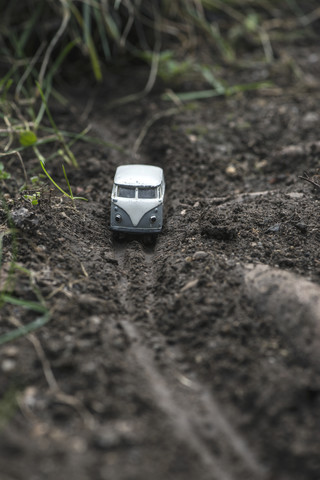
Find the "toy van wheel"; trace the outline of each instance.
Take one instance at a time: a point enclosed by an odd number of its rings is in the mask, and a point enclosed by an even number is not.
[[[145,234],[143,237],[143,244],[147,246],[154,246],[156,243],[157,239],[157,235],[153,234]]]
[[[113,241],[118,242],[122,241],[124,238],[124,237],[123,233],[117,231],[113,231],[112,233],[112,237]]]

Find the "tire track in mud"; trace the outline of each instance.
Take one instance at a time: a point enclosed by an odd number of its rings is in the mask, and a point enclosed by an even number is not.
[[[239,435],[223,414],[233,404],[226,396],[229,403],[226,408],[220,407],[210,389],[211,383],[203,385],[196,379],[196,372],[200,372],[185,348],[180,352],[178,348],[169,344],[170,339],[167,333],[160,326],[161,319],[158,314],[154,300],[158,303],[162,301],[156,291],[157,286],[153,276],[157,270],[154,264],[157,256],[157,250],[147,249],[142,250],[136,244],[131,247],[130,242],[114,245],[114,254],[118,262],[122,275],[117,285],[121,310],[117,315],[117,320],[121,325],[130,345],[129,356],[133,362],[132,369],[138,368],[139,380],[143,380],[155,403],[168,419],[174,433],[185,441],[201,460],[210,480],[215,477],[242,480],[269,478],[268,474],[255,458],[246,441],[250,437],[263,444],[257,447],[270,464],[270,469],[275,468],[277,478],[289,478],[290,472],[294,472],[295,466],[305,469],[308,461],[315,461],[315,457],[310,456],[302,449],[302,453],[295,451],[296,446],[290,446],[291,435],[302,438],[297,444],[300,449],[309,438],[303,439],[311,429],[306,422],[300,421],[299,412],[304,413],[303,407],[286,420],[287,412],[295,406],[296,396],[291,377],[284,385],[288,387],[289,393],[278,392],[277,382],[282,382],[286,375],[293,375],[294,367],[280,362],[281,369],[266,376],[268,384],[264,384],[263,373],[256,379],[254,370],[249,372],[252,385],[243,382],[252,398],[260,402],[260,413],[258,405],[246,406],[241,410],[241,406],[237,405],[240,416],[247,415],[255,420],[243,437]],[[152,139],[139,156],[137,163],[150,163],[150,158],[160,166],[166,167],[170,182],[167,186],[167,196],[170,188],[174,195],[177,205],[181,204],[181,209],[188,206],[188,202],[184,205],[188,183],[183,179],[183,175],[193,182],[197,180],[202,163],[197,163],[197,170],[191,168],[190,158],[184,158],[188,153],[175,134],[164,142],[165,147],[172,149],[173,153],[167,155],[163,144],[163,132],[158,130],[159,139]],[[125,113],[128,117],[120,126],[121,137],[119,134],[119,124],[110,114],[105,116],[95,113],[91,115],[93,130],[103,139],[115,137],[129,150],[138,134],[137,124],[131,120],[136,113],[132,110]],[[258,190],[258,192],[234,194],[227,187],[225,192],[218,188],[216,195],[228,195],[208,198],[208,207],[217,206],[216,210],[226,214],[228,225],[237,225],[237,221],[232,220],[228,211],[235,203],[241,204],[244,198],[253,198],[257,196],[273,197],[276,191],[264,191],[265,186],[260,181],[256,184],[248,181],[249,186]],[[261,237],[261,249],[248,250],[242,241],[235,249],[238,258],[246,261],[256,261],[255,255],[274,265],[275,260],[260,252],[271,250],[275,247]],[[109,158],[107,167],[110,178],[119,164],[132,162],[129,156],[124,156],[123,152],[113,151]],[[269,363],[277,353],[276,346],[271,348],[263,347],[259,359],[267,370]],[[245,241],[251,237],[255,244],[257,237],[252,238],[251,227],[265,216],[256,208],[249,211],[250,221],[250,229]],[[265,306],[258,289],[253,290],[251,285],[246,287],[250,292],[249,298],[260,308]],[[274,407],[265,406],[263,397],[265,386],[269,389],[265,398],[283,397]],[[225,248],[216,248],[218,259],[232,253],[225,242]],[[212,174],[217,175],[217,182],[212,184],[218,186],[220,162],[218,158],[217,167],[212,166]],[[281,444],[284,434],[281,430],[284,426],[288,428],[288,445]],[[305,394],[304,386],[297,371],[299,381],[297,388],[301,390],[301,395]],[[261,208],[275,206],[278,213],[279,204],[264,202]],[[172,198],[166,206],[175,210]],[[224,135],[235,148],[237,142]],[[230,345],[220,350],[228,355]],[[261,346],[264,340],[262,330],[262,337],[256,341]],[[228,394],[237,382],[230,382]],[[174,227],[176,232],[180,227],[179,220]],[[251,358],[248,346],[245,358]],[[288,336],[286,322],[284,328],[284,335]],[[162,235],[159,242],[169,241]],[[137,260],[133,266],[130,262],[136,256]],[[180,174],[176,175],[173,166],[175,161],[176,169]],[[259,412],[260,425],[255,421]],[[186,222],[183,222],[183,229],[186,235]],[[169,294],[169,300],[174,297],[174,291]],[[299,478],[299,468],[293,476]],[[300,355],[304,355],[304,349],[300,347]],[[189,328],[198,324],[189,322]],[[253,408],[252,417],[247,408]],[[174,316],[178,319],[178,313],[170,312]],[[284,422],[279,422],[283,412]],[[172,245],[177,238],[172,236]],[[307,402],[299,397],[302,404]],[[177,140],[177,148],[172,142]],[[185,376],[185,366],[189,373]],[[243,216],[245,226],[247,217]],[[244,253],[240,252],[240,248],[244,248]],[[186,311],[188,302],[182,312]],[[192,219],[193,225],[197,219]],[[275,240],[275,245],[281,243]],[[279,415],[274,417],[274,411]],[[174,250],[174,246],[167,251]],[[249,313],[248,320],[252,319]],[[175,220],[180,218],[176,215]]]
[[[134,357],[142,372],[155,403],[166,416],[174,427],[173,435],[182,439],[197,456],[208,471],[209,478],[220,480],[235,480],[241,478],[259,480],[268,479],[267,470],[259,462],[245,440],[233,427],[207,387],[199,382],[194,371],[192,381],[184,375],[180,360],[184,363],[182,350],[175,346],[169,346],[167,340],[157,328],[153,312],[155,301],[153,290],[154,284],[153,268],[156,251],[150,247],[146,248],[136,241],[123,243],[114,243],[114,255],[123,274],[119,280],[119,289],[122,301],[124,315],[119,321],[130,342]],[[158,350],[162,351],[161,360],[157,359]]]

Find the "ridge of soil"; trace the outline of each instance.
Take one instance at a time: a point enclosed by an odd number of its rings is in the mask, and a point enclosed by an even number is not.
[[[319,324],[320,266],[319,249],[320,191],[298,178],[305,170],[316,176],[320,157],[318,67],[313,58],[320,58],[319,45],[295,48],[295,59],[304,76],[298,81],[286,72],[269,72],[275,81],[275,87],[225,98],[212,99],[166,116],[153,117],[170,108],[154,93],[136,103],[107,109],[110,92],[105,86],[96,89],[94,99],[80,89],[72,93],[65,86],[65,93],[73,97],[71,111],[55,107],[52,112],[59,127],[79,126],[86,115],[95,134],[130,151],[147,122],[152,118],[135,159],[123,152],[83,143],[73,146],[80,168],[67,173],[75,192],[89,200],[75,205],[48,188],[41,193],[40,204],[34,208],[18,195],[14,180],[3,186],[16,232],[18,264],[31,272],[31,277],[22,271],[18,274],[13,295],[35,301],[35,287],[53,312],[49,323],[30,335],[0,347],[1,391],[0,418],[0,462],[1,480],[39,479],[100,480],[114,479],[219,480],[320,480],[320,393]],[[165,225],[154,246],[146,245],[140,237],[129,236],[119,243],[113,239],[108,225],[109,199],[116,165],[135,162],[162,166],[166,179]],[[34,320],[37,315],[6,303],[1,310],[0,334]],[[4,236],[2,282],[8,272],[13,253],[11,237]],[[64,181],[59,161],[51,163],[53,178]],[[29,158],[28,170],[38,167],[34,158]],[[12,397],[17,399],[16,407],[6,410]],[[124,78],[118,90],[134,80]],[[7,216],[2,212],[4,230]]]

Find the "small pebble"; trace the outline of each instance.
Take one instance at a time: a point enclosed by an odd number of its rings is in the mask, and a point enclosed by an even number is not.
[[[299,199],[303,197],[304,195],[304,193],[298,192],[290,192],[286,194],[289,197],[295,199]]]
[[[296,222],[295,227],[302,233],[306,233],[307,231],[307,225],[305,223],[301,222],[297,223]]]
[[[99,317],[100,316],[94,315],[89,318],[89,322],[93,324],[93,325],[97,325],[97,326],[101,324],[101,318]]]
[[[12,359],[4,359],[1,364],[1,368],[3,372],[10,372],[14,370],[16,366],[16,361]]]
[[[319,121],[319,115],[315,112],[309,112],[302,118],[302,122],[303,126],[308,127],[318,123]]]
[[[193,258],[195,260],[199,260],[205,258],[209,257],[208,256],[208,253],[204,251],[198,251],[194,253]]]
[[[30,408],[34,407],[36,404],[37,389],[35,387],[31,386],[30,386],[26,388],[24,392],[23,399],[24,403]]]
[[[188,137],[191,143],[193,143],[197,142],[197,136],[193,134],[189,134],[191,135],[188,135]]]
[[[8,347],[4,348],[2,353],[6,356],[9,357],[16,357],[18,355],[18,351],[19,351],[17,347],[10,345],[12,346],[6,346]]]
[[[280,224],[276,224],[274,225],[269,227],[266,231],[266,233],[276,233],[280,231]]]
[[[289,145],[287,146],[282,148],[280,152],[280,156],[285,157],[298,157],[304,155],[304,151],[305,153],[303,146],[299,145]]]
[[[236,169],[233,165],[229,165],[226,169],[225,171],[227,175],[231,176],[235,176],[237,173]]]

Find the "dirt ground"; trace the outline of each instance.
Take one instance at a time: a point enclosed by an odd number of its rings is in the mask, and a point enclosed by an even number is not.
[[[298,44],[282,53],[294,61],[279,61],[268,67],[233,70],[229,79],[235,83],[272,79],[273,87],[224,98],[214,98],[172,111],[172,104],[159,99],[160,87],[139,101],[108,109],[109,102],[122,94],[142,90],[147,72],[137,65],[137,81],[125,74],[112,75],[94,92],[83,83],[62,88],[71,101],[70,108],[53,107],[53,115],[60,128],[78,131],[90,122],[93,135],[121,146],[126,152],[86,143],[77,143],[73,148],[80,169],[67,171],[74,191],[90,200],[76,203],[76,208],[55,190],[42,192],[39,206],[32,206],[23,199],[14,180],[7,180],[3,187],[16,233],[18,263],[32,274],[17,273],[14,296],[35,301],[35,287],[45,299],[52,313],[50,322],[32,334],[0,347],[0,425],[0,480],[139,480],[320,480],[320,221],[320,190],[299,178],[307,170],[312,177],[320,167],[319,111],[320,46],[310,45]],[[120,242],[113,241],[109,226],[109,199],[116,165],[133,162],[162,166],[166,176],[165,224],[154,246],[145,245],[140,237],[129,237]],[[36,319],[40,315],[6,303],[1,311],[0,334]],[[14,238],[4,236],[2,277],[6,275],[13,253]],[[63,184],[60,159],[50,162],[50,173]],[[37,159],[25,157],[27,171],[38,171]],[[135,159],[129,155],[141,133],[141,144]],[[13,172],[21,167],[14,157],[7,168]],[[4,209],[1,216],[3,230],[8,222]]]

